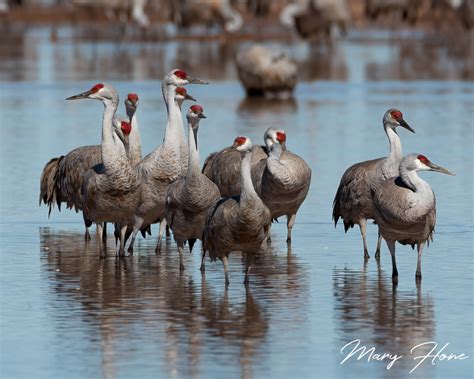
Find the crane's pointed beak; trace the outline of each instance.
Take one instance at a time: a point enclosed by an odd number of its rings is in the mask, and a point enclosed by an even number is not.
[[[208,118],[203,114],[205,113],[199,113],[198,116],[198,118]]]
[[[455,176],[455,173],[453,173],[446,169],[431,162],[426,163],[426,164],[429,168],[430,166],[430,170],[453,176]]]
[[[210,83],[199,79],[188,76],[187,77],[186,81],[187,80],[189,84],[208,84]]]
[[[196,99],[192,96],[186,93],[185,98],[184,96],[185,100],[196,101]]]
[[[414,129],[413,129],[402,119],[399,123],[400,125],[413,133],[415,133]]]
[[[89,91],[84,92],[77,95],[71,96],[65,99],[68,100],[75,100],[88,98],[92,91],[89,90]]]

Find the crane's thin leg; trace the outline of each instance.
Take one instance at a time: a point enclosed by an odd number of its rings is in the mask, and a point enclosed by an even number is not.
[[[178,247],[179,256],[180,262],[180,272],[184,271],[185,270],[184,263],[184,243],[185,242],[181,241],[177,243]]]
[[[417,244],[417,248],[418,256],[416,274],[416,280],[417,282],[421,282],[422,276],[421,271],[421,267],[422,251],[424,246],[424,242],[422,242]]]
[[[205,271],[205,256],[206,252],[204,248],[203,249],[202,253],[201,262],[200,270],[203,274]]]
[[[289,243],[291,243],[291,235],[293,226],[295,222],[296,214],[294,214],[290,216],[287,216],[287,238],[286,242]]]
[[[251,268],[251,266],[253,262],[254,254],[251,254],[247,253],[246,258],[246,272],[244,282],[244,283],[247,287],[249,283],[249,276]]]
[[[379,228],[378,233],[378,237],[377,246],[375,254],[375,257],[378,261],[380,258],[381,244],[382,240],[382,236]]]
[[[170,229],[168,225],[166,225],[166,238],[170,238],[171,236],[171,234]]]
[[[230,284],[228,272],[228,260],[227,256],[224,255],[222,258],[223,265],[224,267],[225,279],[225,283],[226,287]]]
[[[133,248],[135,240],[137,234],[141,228],[143,224],[144,220],[140,218],[135,218],[133,230],[132,235],[132,237],[129,245],[128,252],[131,255],[133,255]]]
[[[86,242],[90,241],[91,239],[90,233],[89,231],[89,227],[87,226],[85,226],[85,233],[84,238]]]
[[[103,227],[101,223],[97,223],[96,225],[97,229],[97,237],[99,244],[99,254],[100,258],[105,258],[106,256],[106,251],[104,247],[103,238]]]
[[[125,237],[127,230],[127,225],[120,227],[120,242],[119,255],[120,257],[124,257],[125,255]]]
[[[392,281],[394,285],[398,284],[398,272],[396,263],[395,250],[395,243],[397,242],[390,240],[386,240],[386,243],[388,247],[391,254],[392,262]]]
[[[163,235],[164,232],[166,227],[167,227],[167,223],[166,219],[162,219],[160,223],[158,236],[157,245],[155,250],[155,254],[160,254],[161,252],[161,250]]]
[[[117,244],[120,239],[120,229],[118,224],[116,223],[114,223],[114,233],[115,241],[115,245],[117,248]]]
[[[359,221],[359,223],[360,231],[362,236],[364,249],[364,257],[365,259],[369,259],[370,257],[368,253],[368,251],[366,239],[366,219],[363,219]]]
[[[105,245],[107,242],[107,224],[105,221],[103,224],[103,232],[102,236],[103,242]]]

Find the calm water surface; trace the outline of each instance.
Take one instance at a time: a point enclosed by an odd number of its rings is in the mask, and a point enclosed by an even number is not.
[[[118,46],[107,43],[71,42],[68,38],[52,44],[42,30],[23,35],[19,43],[2,48],[5,58],[0,62],[1,176],[0,376],[6,378],[77,378],[184,377],[203,378],[246,377],[403,378],[416,364],[409,350],[417,344],[434,340],[449,353],[470,355],[462,361],[425,362],[409,376],[415,378],[472,378],[473,369],[473,145],[474,83],[461,81],[472,64],[443,49],[428,54],[430,64],[421,69],[415,63],[426,56],[423,41],[390,43],[384,39],[372,44],[350,39],[329,51],[310,51],[303,43],[286,47],[300,59],[304,81],[297,88],[294,101],[282,103],[246,101],[229,57],[234,47],[195,43],[156,45],[134,43]],[[211,86],[188,86],[189,91],[203,105],[208,118],[200,124],[201,157],[230,144],[237,134],[246,134],[259,143],[267,126],[285,128],[290,149],[304,157],[313,169],[312,189],[298,215],[291,249],[285,244],[286,228],[284,221],[272,227],[273,246],[259,254],[248,290],[243,285],[244,261],[238,253],[230,257],[230,286],[226,291],[221,263],[208,263],[205,278],[199,273],[199,248],[185,256],[186,271],[180,276],[178,255],[174,244],[168,240],[161,256],[154,255],[155,238],[139,239],[137,254],[120,261],[113,256],[113,238],[109,238],[109,258],[98,260],[95,239],[85,246],[81,216],[65,211],[47,216],[47,208],[38,206],[39,178],[45,162],[78,146],[100,142],[102,106],[94,101],[64,102],[64,98],[89,88],[97,81],[111,81],[123,96],[130,90],[140,94],[139,120],[145,154],[161,143],[166,118],[158,78],[174,66],[184,67],[194,76],[211,80]],[[398,246],[399,287],[392,287],[390,254],[384,244],[380,266],[373,258],[364,265],[359,232],[352,229],[346,236],[341,226],[335,229],[331,221],[331,202],[343,171],[352,163],[385,155],[389,149],[380,121],[388,107],[399,107],[416,134],[400,130],[405,152],[418,152],[458,174],[454,178],[434,173],[421,173],[436,192],[438,218],[435,239],[423,257],[423,284],[415,285],[416,254],[408,247]],[[342,365],[341,347],[356,338],[377,351],[405,355],[387,371],[387,362],[349,361]],[[370,226],[368,239],[373,252],[377,228]]]

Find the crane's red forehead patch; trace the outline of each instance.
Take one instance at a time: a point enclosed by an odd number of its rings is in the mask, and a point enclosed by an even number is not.
[[[196,114],[203,113],[203,107],[199,105],[194,105],[190,107],[190,110],[194,113]]]
[[[91,88],[90,92],[95,93],[99,91],[100,89],[104,88],[104,84],[100,83],[99,83],[95,85]]]
[[[121,123],[121,128],[123,132],[124,133],[128,135],[129,134],[130,134],[132,128],[130,123],[123,121]]]
[[[130,101],[134,101],[137,102],[139,99],[138,95],[135,93],[130,93],[128,94],[128,98]]]
[[[185,88],[183,87],[177,87],[175,91],[178,94],[184,96],[186,96],[187,92]]]
[[[403,116],[401,112],[397,110],[395,110],[391,112],[390,113],[395,120],[399,121],[403,120]]]
[[[426,164],[430,162],[430,160],[425,156],[420,154],[420,155],[417,156],[418,160],[419,160],[424,164]]]
[[[181,79],[185,80],[186,78],[187,80],[187,76],[186,72],[185,72],[181,70],[175,70],[174,73],[174,75]]]
[[[235,144],[238,146],[244,145],[247,140],[248,139],[244,136],[239,136],[235,138],[234,143]]]
[[[279,131],[276,133],[277,139],[280,143],[282,143],[286,141],[286,133],[282,131]]]

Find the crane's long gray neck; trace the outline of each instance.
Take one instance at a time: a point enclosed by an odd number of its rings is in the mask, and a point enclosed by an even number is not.
[[[401,141],[398,135],[395,130],[384,124],[384,128],[388,138],[390,146],[390,151],[386,164],[390,167],[396,170],[401,162],[402,156],[402,148]]]
[[[125,149],[121,141],[116,143],[113,134],[114,134],[113,125],[114,116],[117,110],[118,106],[118,101],[108,101],[103,103],[105,107],[104,111],[103,118],[102,134],[101,149],[102,161],[105,167],[106,171],[112,169],[117,161],[117,158],[120,153],[120,148]],[[119,143],[122,146],[118,146]]]
[[[187,177],[195,176],[199,175],[201,171],[200,168],[199,158],[198,139],[198,124],[193,128],[192,124],[188,121],[188,162]]]
[[[241,165],[241,199],[249,199],[253,198],[258,197],[253,185],[251,175],[251,169],[252,151],[248,151],[242,160]]]
[[[415,170],[411,169],[407,169],[407,167],[402,164],[399,169],[399,173],[400,177],[405,185],[415,192],[419,192],[424,190],[427,186],[427,184],[424,180],[420,178]]]
[[[132,129],[130,134],[128,137],[129,148],[128,151],[128,156],[132,165],[136,165],[140,162],[142,157],[141,146],[141,139],[138,124],[136,112],[136,108],[129,109],[127,106],[127,115],[131,123]]]
[[[167,85],[163,82],[162,87],[163,95],[167,109],[168,117],[163,143],[163,147],[172,147],[177,146],[178,140],[178,128],[180,124],[182,128],[182,119],[181,112],[175,100],[175,95],[176,85]]]

